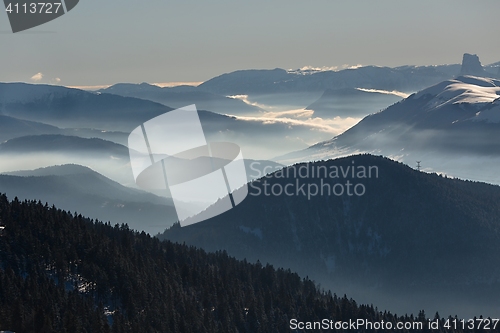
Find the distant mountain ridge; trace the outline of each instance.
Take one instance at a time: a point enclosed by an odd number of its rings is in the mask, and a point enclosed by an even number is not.
[[[122,145],[109,141],[97,138],[83,138],[75,136],[71,136],[56,134],[43,134],[41,135],[30,135],[12,139],[0,144],[0,153],[16,153],[59,152],[66,152],[70,151],[75,152],[88,152],[110,154],[114,154],[121,157],[128,157],[128,148]]]
[[[132,97],[144,99],[160,103],[173,108],[180,108],[187,105],[196,104],[198,109],[210,111],[218,113],[239,115],[240,114],[251,114],[261,111],[259,108],[245,103],[241,100],[214,94],[209,92],[201,91],[195,87],[165,87],[163,88],[145,83],[139,84],[130,84],[120,83],[98,91],[103,93],[114,94],[126,97]]]
[[[27,120],[41,122],[60,127],[73,127],[77,124],[81,128],[96,128],[106,130],[115,130],[130,131],[145,121],[172,110],[164,105],[145,100],[108,94],[99,94],[76,89],[47,85],[36,85],[20,83],[0,83],[0,114]]]
[[[86,167],[75,165],[60,165],[34,170],[13,172],[0,174],[0,192],[6,193],[9,198],[17,197],[21,200],[39,200],[50,205],[55,205],[69,211],[84,214],[92,218],[114,223],[127,223],[132,229],[149,232],[154,235],[177,220],[177,216],[171,201],[143,191],[123,186]]]
[[[242,70],[221,75],[205,82],[198,86],[199,90],[207,91],[220,94],[236,95],[241,94],[265,94],[293,92],[318,91],[322,92],[328,89],[362,88],[409,92],[420,90],[444,80],[450,79],[460,74],[461,67],[468,68],[468,65],[452,64],[454,65],[424,66],[402,66],[393,68],[372,66],[364,66],[353,69],[348,69],[337,71],[320,71],[307,75],[303,75],[296,72],[283,70],[278,68],[273,70]],[[496,63],[485,67],[486,76],[496,75]],[[468,62],[470,57],[464,55],[464,61]]]
[[[64,165],[57,165],[35,169],[36,170],[22,170],[4,173],[4,174],[24,177],[35,176],[63,176],[83,174],[91,174],[96,172],[91,169],[82,165],[72,164],[68,164]]]
[[[417,160],[424,160],[437,171],[461,175],[464,179],[469,174],[471,179],[485,179],[499,184],[500,180],[493,167],[500,155],[500,80],[469,76],[462,76],[455,79],[445,81],[414,94],[380,112],[368,116],[347,131],[327,141],[316,144],[307,149],[276,158],[279,162],[309,160],[318,160],[347,155],[359,152],[366,152],[394,157],[412,164]],[[461,163],[447,164],[455,159],[468,157],[472,160],[459,168]],[[472,158],[483,158],[480,163],[473,163]]]
[[[348,69],[337,72],[333,71],[320,72],[309,75],[298,75],[281,69],[269,70],[253,70],[239,71],[219,76],[205,82],[197,87],[201,90],[222,94],[236,95],[241,94],[263,94],[306,91],[323,91],[327,89],[358,88],[368,88],[388,90],[411,91],[439,82],[450,77],[447,73],[441,72],[435,67],[407,67],[396,69],[385,67],[368,66],[355,69]]]
[[[96,137],[126,145],[128,133],[145,122],[172,110],[170,107],[143,99],[100,93],[92,93],[80,90],[45,85],[14,84],[0,84],[0,114],[15,118],[57,126],[60,130],[56,129],[40,131],[40,134],[61,134],[92,139]],[[240,118],[198,109],[201,122],[208,140],[217,141],[230,141],[239,144],[247,153],[247,157],[260,159],[274,157],[278,150],[292,151],[308,146],[304,141],[315,142],[328,138],[325,132],[317,131],[307,123],[288,123],[255,117],[250,119]],[[5,139],[19,138],[12,131]],[[228,102],[240,104],[240,100],[228,98]],[[270,140],[276,141],[276,146],[268,144]],[[24,100],[14,96],[26,96]],[[18,132],[26,137],[28,133]]]
[[[8,116],[0,115],[0,143],[10,139],[29,135],[44,134],[60,134],[62,130],[54,126],[32,121],[23,120]]]
[[[0,144],[0,156],[3,160],[0,171],[7,172],[22,169],[34,169],[44,167],[51,165],[66,164],[76,164],[88,166],[109,178],[122,184],[129,186],[134,186],[134,181],[130,165],[129,150],[126,146],[109,141],[97,138],[85,138],[74,136],[55,134],[48,134],[46,135],[35,135],[16,138],[7,141]]]
[[[57,135],[76,136],[89,139],[93,138],[97,138],[125,145],[127,144],[128,133],[116,131],[107,131],[95,129],[81,128],[61,128],[39,122],[20,119],[9,116],[0,115],[0,143],[16,138],[39,135]]]

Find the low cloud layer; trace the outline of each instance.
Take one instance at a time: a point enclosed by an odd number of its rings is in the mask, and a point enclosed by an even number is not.
[[[227,97],[241,100],[247,104],[261,108],[263,111],[257,115],[247,116],[236,116],[237,119],[248,121],[257,121],[266,124],[273,124],[278,123],[287,124],[290,126],[301,126],[309,128],[309,129],[328,133],[334,136],[338,135],[358,123],[363,118],[349,117],[343,118],[338,116],[326,119],[314,116],[314,111],[301,108],[282,111],[266,111],[274,109],[272,106],[262,104],[250,101],[248,95],[236,95]]]
[[[350,117],[346,118],[336,117],[332,119],[323,119],[318,117],[314,118],[301,118],[300,116],[296,118],[288,117],[280,117],[271,115],[267,116],[266,115],[253,117],[248,116],[236,117],[236,118],[241,120],[262,122],[264,124],[271,124],[280,123],[287,124],[290,126],[302,126],[307,127],[313,130],[329,133],[333,136],[340,134],[360,121],[362,118],[352,118]],[[308,110],[299,110],[302,111],[310,111]]]
[[[374,89],[356,88],[357,90],[365,92],[378,93],[382,94],[393,95],[398,96],[404,98],[406,98],[411,95],[410,94],[394,90],[392,91]]]

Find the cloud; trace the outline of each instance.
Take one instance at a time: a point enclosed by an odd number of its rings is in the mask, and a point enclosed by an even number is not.
[[[286,116],[291,116],[295,118],[310,118],[313,116],[314,112],[313,110],[297,109],[296,110],[278,111],[267,111],[262,113],[262,117],[267,118],[280,118]]]
[[[279,123],[288,125],[289,127],[294,126],[301,126],[306,127],[312,130],[328,133],[332,135],[337,135],[342,133],[359,122],[363,118],[354,118],[352,117],[342,118],[338,116],[333,118],[325,119],[318,117],[314,117],[314,111],[301,108],[282,111],[263,111],[251,116],[232,116],[238,119],[246,121],[262,122],[264,124],[274,124]],[[268,110],[274,108],[270,106],[253,102],[248,100],[248,95],[234,95],[226,97],[241,100],[247,104],[261,108],[263,110]]]
[[[356,88],[357,90],[365,92],[378,93],[392,95],[398,96],[403,98],[407,98],[410,94],[394,90],[392,91],[382,90],[374,89]]]
[[[231,96],[226,96],[226,97],[234,99],[238,99],[244,102],[245,104],[257,107],[263,109],[268,108],[268,106],[254,102],[252,102],[247,98],[250,96],[246,95],[229,95]]]
[[[302,126],[307,127],[311,130],[317,130],[323,132],[329,133],[332,135],[337,135],[342,133],[359,122],[362,118],[356,118],[348,117],[346,118],[336,117],[332,119],[323,119],[318,117],[314,118],[300,119],[296,119],[288,117],[269,117],[264,116],[260,117],[236,116],[236,118],[241,120],[262,122],[264,124],[273,124],[280,123],[292,126]]]
[[[31,77],[31,80],[35,82],[40,82],[43,78],[43,74],[40,72],[36,74]]]
[[[34,75],[29,79],[33,82],[38,83],[42,81],[43,79],[43,82],[51,84],[60,84],[61,80],[59,77],[46,77],[42,72],[38,72],[38,73]]]

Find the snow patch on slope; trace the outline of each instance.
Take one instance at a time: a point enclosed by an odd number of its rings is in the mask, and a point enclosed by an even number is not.
[[[500,123],[500,98],[495,101],[495,102],[492,107],[484,109],[476,113],[476,116],[471,120],[476,121],[485,121],[489,123]]]

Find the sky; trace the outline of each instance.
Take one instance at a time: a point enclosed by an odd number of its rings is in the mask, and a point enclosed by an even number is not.
[[[341,68],[346,65],[371,65],[388,66],[460,63],[464,52],[478,54],[483,64],[500,61],[500,45],[498,41],[500,0],[467,1],[461,0],[364,0],[343,1],[329,0],[300,1],[296,0],[258,0],[246,1],[224,0],[155,0],[141,1],[119,0],[80,0],[79,4],[67,14],[44,25],[16,34],[11,32],[6,13],[0,13],[0,82],[29,82],[59,84],[69,86],[92,86],[128,82],[136,83],[201,82],[221,74],[241,69],[297,69],[305,66]]]

